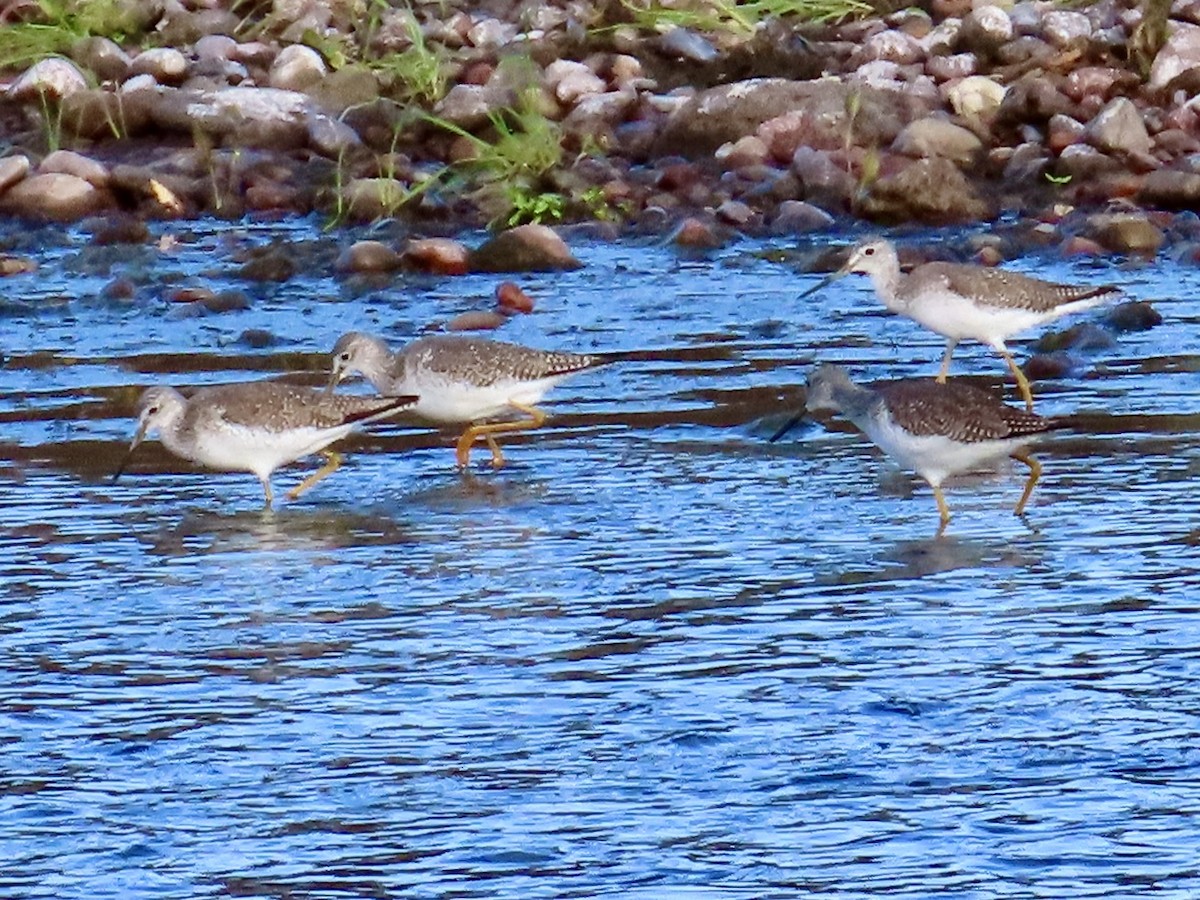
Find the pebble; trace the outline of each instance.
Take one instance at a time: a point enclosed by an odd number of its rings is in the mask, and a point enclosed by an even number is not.
[[[360,240],[341,252],[334,265],[335,271],[357,273],[383,273],[395,271],[403,265],[403,258],[401,254],[382,242],[373,240]]]
[[[268,76],[268,81],[271,87],[293,91],[303,91],[319,82],[327,73],[327,68],[323,58],[313,49],[305,45],[293,44],[282,49],[272,64]]]
[[[445,330],[453,332],[463,331],[490,330],[498,328],[507,322],[507,316],[498,311],[488,310],[476,310],[460,314],[446,323]]]
[[[516,284],[510,281],[505,281],[498,285],[495,292],[499,311],[506,314],[528,314],[534,311],[534,300]]]
[[[444,238],[412,239],[402,253],[405,264],[417,270],[444,275],[463,275],[469,271],[469,250],[465,245],[455,240]]]
[[[187,74],[188,66],[187,58],[177,49],[165,47],[147,49],[136,55],[131,61],[129,70],[132,75],[150,75],[158,84],[171,85],[182,83]]]

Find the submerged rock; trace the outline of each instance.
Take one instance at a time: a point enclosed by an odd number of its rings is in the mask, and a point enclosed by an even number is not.
[[[518,226],[499,233],[469,254],[470,271],[479,272],[548,271],[579,268],[583,265],[571,253],[565,242],[548,226],[531,224]]]

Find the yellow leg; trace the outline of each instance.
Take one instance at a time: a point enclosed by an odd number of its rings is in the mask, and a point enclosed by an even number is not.
[[[490,434],[485,434],[484,436],[492,455],[491,465],[495,468],[501,468],[505,463],[505,457],[494,437]]]
[[[322,467],[310,475],[286,494],[287,499],[294,500],[338,469],[342,462],[342,457],[335,451],[325,450],[320,452],[326,461]]]
[[[465,431],[456,444],[456,459],[459,466],[464,468],[468,465],[471,448],[479,438],[484,436],[493,452],[492,465],[498,468],[504,464],[504,458],[494,440],[494,435],[517,431],[534,429],[541,426],[546,421],[546,413],[535,407],[512,403],[511,407],[528,415],[528,419],[473,425]]]
[[[939,383],[946,383],[951,362],[952,355],[958,341],[951,339],[947,339],[947,343],[940,371],[936,379]]]
[[[268,479],[261,479],[261,482],[264,489],[265,499],[264,510],[270,510],[273,506],[273,492]]]
[[[950,520],[951,516],[949,509],[940,486],[931,485],[938,508],[940,517],[940,524],[936,534],[940,537]]]
[[[1015,379],[1022,396],[1025,401],[1026,407],[1028,412],[1033,412],[1033,400],[1030,383],[1016,363],[1011,353],[1006,349],[1002,348],[1000,351]]]
[[[1025,507],[1040,477],[1042,470],[1041,464],[1025,450],[1011,454],[1011,458],[1027,465],[1030,471],[1024,490],[1020,499],[1014,510],[1014,514],[1018,516],[1023,515]]]

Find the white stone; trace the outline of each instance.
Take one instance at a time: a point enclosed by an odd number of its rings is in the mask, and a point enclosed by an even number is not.
[[[952,18],[943,21],[936,26],[923,38],[918,40],[922,48],[929,56],[935,53],[942,54],[950,52],[955,46],[962,24],[960,19]]]
[[[8,91],[9,96],[16,100],[25,101],[44,96],[62,98],[88,88],[88,82],[78,67],[71,61],[58,57],[52,57],[40,61],[32,66],[11,85]]]
[[[485,18],[472,25],[467,32],[467,39],[473,47],[484,49],[495,49],[505,46],[513,40],[517,33],[516,25],[511,25],[494,18]]]
[[[886,60],[902,64],[911,64],[924,58],[924,51],[919,40],[911,35],[898,30],[886,30],[872,35],[863,45],[863,54],[867,60]]]
[[[1172,21],[1172,29],[1168,39],[1153,61],[1149,79],[1149,86],[1154,89],[1165,87],[1173,79],[1187,70],[1200,66],[1200,26]]]
[[[582,63],[568,60],[556,60],[545,68],[545,77],[548,85],[553,91],[559,102],[568,105],[573,105],[582,97],[604,92],[607,86],[603,79],[599,78],[588,66]]]
[[[949,87],[947,93],[948,99],[955,113],[965,118],[985,116],[996,110],[1004,99],[1006,88],[1002,85],[985,76],[977,75],[965,78]]]
[[[150,74],[160,83],[177,83],[187,75],[187,59],[178,49],[162,47],[146,50],[136,55],[132,60],[130,70],[132,74]]]
[[[199,123],[228,122],[239,118],[265,123],[293,124],[306,121],[312,106],[311,99],[302,93],[271,88],[233,87],[222,90],[204,93],[188,105],[188,113]]]
[[[1062,47],[1076,40],[1089,38],[1093,29],[1087,16],[1080,12],[1057,10],[1053,10],[1046,13],[1042,21],[1043,34],[1047,41],[1056,46]]]
[[[987,5],[973,9],[966,18],[973,20],[976,28],[996,44],[1000,44],[1011,40],[1014,35],[1014,30],[1011,19],[1006,11],[995,5]]]
[[[120,87],[120,93],[131,93],[143,90],[156,90],[161,87],[156,80],[150,74],[140,74],[132,77],[123,82]]]
[[[238,44],[234,39],[226,35],[212,34],[204,36],[197,40],[193,46],[193,50],[197,58],[201,60],[227,60],[234,59],[238,51]]]
[[[306,89],[321,80],[327,72],[326,64],[320,54],[310,47],[299,44],[293,44],[282,49],[271,66],[268,77],[269,85],[274,88],[297,91]]]

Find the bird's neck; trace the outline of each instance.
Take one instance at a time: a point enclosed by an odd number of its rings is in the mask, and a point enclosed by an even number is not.
[[[874,289],[888,310],[897,311],[906,305],[899,299],[899,289],[902,276],[898,259],[891,259],[883,266],[870,272],[870,276]]]
[[[871,408],[876,396],[872,390],[853,383],[834,385],[833,392],[833,398],[845,417],[859,427],[864,429],[864,424],[870,415]]]

